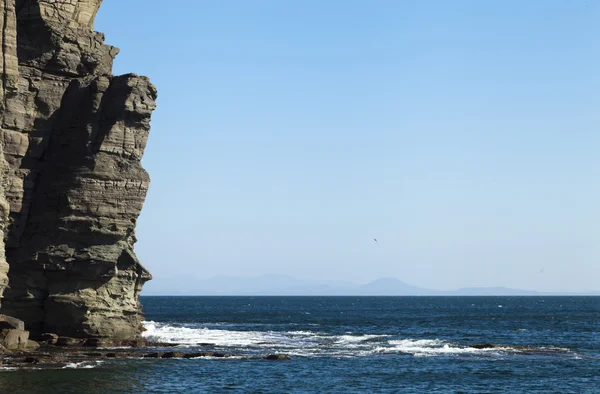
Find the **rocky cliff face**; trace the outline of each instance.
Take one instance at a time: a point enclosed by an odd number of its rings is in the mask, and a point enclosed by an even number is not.
[[[156,91],[147,78],[134,75],[112,76],[112,61],[119,50],[104,43],[104,35],[92,31],[94,18],[102,0],[0,0],[0,25],[2,37],[2,71],[0,111],[0,233],[0,295],[5,292],[1,312],[24,320],[27,328],[35,333],[50,332],[65,336],[110,338],[116,340],[134,338],[140,334],[141,311],[138,299],[143,283],[152,278],[134,255],[135,227],[149,185],[149,177],[139,163],[147,141],[151,113],[155,107]]]

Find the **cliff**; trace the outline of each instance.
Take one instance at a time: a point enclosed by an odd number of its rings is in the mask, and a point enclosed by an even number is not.
[[[143,283],[152,278],[134,254],[135,228],[149,185],[149,176],[139,163],[147,141],[151,112],[155,109],[156,90],[147,78],[135,75],[112,76],[112,63],[119,49],[105,44],[103,34],[92,31],[94,18],[102,0],[0,0],[2,47],[2,68],[0,110],[0,236],[0,295],[4,294],[1,312],[24,321],[27,329],[35,334],[54,333],[63,336],[86,338],[132,339],[140,335],[142,314],[138,298]]]

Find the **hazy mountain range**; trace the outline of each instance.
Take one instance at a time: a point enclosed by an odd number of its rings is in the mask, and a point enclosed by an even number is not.
[[[361,285],[342,281],[312,280],[303,280],[288,276],[276,275],[266,275],[254,277],[218,276],[207,279],[197,279],[193,277],[185,276],[158,279],[148,282],[144,287],[142,295],[210,295],[253,296],[265,295],[292,296],[296,295],[317,296],[401,296],[438,295],[457,296],[496,295],[500,296],[521,295],[579,294],[586,295],[600,295],[600,292],[562,293],[539,292],[501,287],[481,287],[463,288],[447,291],[434,290],[413,286],[395,278],[383,278]]]

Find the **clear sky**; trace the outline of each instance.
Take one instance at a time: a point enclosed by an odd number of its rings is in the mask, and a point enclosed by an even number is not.
[[[376,0],[181,0],[174,3],[155,0],[104,0],[95,27],[106,34],[107,42],[122,49],[115,63],[115,74],[133,72],[149,76],[159,89],[159,99],[143,164],[153,180],[138,226],[136,252],[157,280],[178,275],[194,276],[284,274],[306,279],[336,279],[363,283],[381,277],[395,277],[414,285],[442,290],[467,286],[502,286],[547,291],[600,289],[600,2],[557,0],[426,1]]]

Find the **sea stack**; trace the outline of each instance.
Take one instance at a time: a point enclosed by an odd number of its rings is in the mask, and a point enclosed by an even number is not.
[[[141,307],[138,297],[144,283],[152,278],[134,254],[135,228],[149,185],[149,176],[140,163],[148,136],[151,113],[155,108],[156,90],[146,77],[134,75],[112,76],[112,63],[119,50],[104,43],[104,35],[93,31],[93,22],[102,0],[0,0],[2,41],[2,96],[0,103],[0,232],[0,294],[5,293],[0,313],[24,320],[26,329],[36,335],[48,333],[77,338],[101,338],[117,341],[138,338],[141,332]]]

